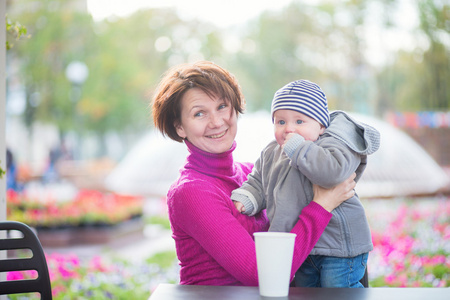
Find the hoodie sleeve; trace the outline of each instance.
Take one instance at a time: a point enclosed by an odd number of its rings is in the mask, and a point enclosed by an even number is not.
[[[316,142],[306,141],[300,136],[290,139],[287,143],[284,150],[291,160],[290,165],[297,169],[309,179],[314,184],[320,185],[325,188],[330,188],[340,183],[349,177],[357,169],[361,162],[361,156],[347,147],[345,144],[328,135],[324,134],[320,140]],[[293,147],[296,149],[292,151]]]
[[[244,214],[251,216],[255,215],[264,209],[266,209],[266,201],[264,191],[262,184],[262,177],[261,172],[264,150],[256,162],[251,173],[247,177],[247,179],[240,188],[233,190],[231,196],[231,200],[240,202],[244,205],[245,209]]]

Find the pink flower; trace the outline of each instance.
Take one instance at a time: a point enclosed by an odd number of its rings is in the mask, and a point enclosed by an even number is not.
[[[52,285],[52,295],[55,297],[59,295],[61,293],[63,293],[67,290],[66,289],[63,285],[55,285],[57,286]]]
[[[22,272],[18,271],[12,271],[7,273],[7,279],[8,281],[13,280],[21,280],[25,279],[24,274]]]
[[[38,272],[35,270],[27,270],[26,272],[25,270],[26,276],[26,278],[35,279],[39,278],[38,277]]]
[[[49,272],[52,283],[60,278],[66,280],[72,278],[78,278],[79,276],[77,271],[80,266],[80,260],[76,255],[72,254],[64,255],[57,253],[53,253],[47,256],[47,263],[49,267]]]
[[[64,267],[66,266],[61,265],[59,267],[58,265],[58,270],[63,279],[69,279],[74,275],[73,270],[71,270]]]
[[[92,271],[107,272],[112,271],[112,268],[104,263],[101,256],[94,256],[91,260],[89,264],[89,270]]]
[[[439,280],[438,285],[437,283],[436,287],[446,287],[446,281],[442,279],[443,280]]]
[[[403,262],[404,261],[399,261],[401,262],[396,263],[394,267],[394,269],[396,272],[400,272],[405,270],[405,266]]]
[[[7,280],[17,280],[30,279],[34,279],[38,278],[38,274],[36,270],[26,270],[22,271],[12,271],[7,273]]]
[[[418,281],[414,281],[412,284],[412,287],[420,287],[421,285],[422,284]]]
[[[393,284],[395,281],[395,276],[396,275],[390,274],[386,276],[385,277],[385,282],[388,284]]]
[[[398,276],[398,278],[397,278],[399,282],[401,287],[406,287],[408,282],[408,278],[407,278],[406,274],[400,274],[402,275]]]
[[[75,254],[71,254],[69,255],[68,255],[66,260],[73,266],[78,267],[80,266],[80,261],[78,257],[79,256],[73,255]]]
[[[436,255],[438,256],[434,256],[431,260],[431,264],[433,265],[444,264],[446,261],[446,257],[443,255]]]

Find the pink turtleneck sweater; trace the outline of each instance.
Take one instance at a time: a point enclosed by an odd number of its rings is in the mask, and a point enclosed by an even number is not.
[[[219,154],[212,154],[201,150],[186,141],[189,152],[185,165],[180,171],[180,176],[169,190],[167,199],[169,215],[179,261],[181,266],[180,275],[180,284],[207,285],[235,285],[258,286],[255,247],[252,233],[268,230],[269,222],[264,211],[253,217],[241,214],[236,209],[230,197],[232,191],[241,186],[251,171],[253,165],[249,163],[238,163],[233,161],[232,153],[236,146],[235,142],[229,151]],[[312,201],[302,212],[297,223],[291,232],[297,234],[295,245],[291,280],[295,273],[312,249],[333,215]]]

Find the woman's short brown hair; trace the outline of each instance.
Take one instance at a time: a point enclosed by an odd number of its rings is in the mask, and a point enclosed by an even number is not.
[[[211,62],[205,61],[202,61],[191,64],[185,64],[174,67],[167,71],[158,86],[152,101],[152,109],[153,121],[156,128],[173,140],[180,142],[184,140],[176,133],[176,125],[180,124],[181,120],[181,100],[185,92],[192,88],[199,88],[209,95],[219,97],[228,101],[238,114],[243,112],[245,105],[245,100],[240,87],[236,79],[230,72]]]

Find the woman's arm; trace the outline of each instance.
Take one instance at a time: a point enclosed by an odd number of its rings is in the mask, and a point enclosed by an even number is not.
[[[356,183],[354,180],[356,176],[356,173],[354,173],[343,182],[336,186],[332,188],[328,189],[321,187],[317,185],[313,185],[314,199],[312,200],[320,205],[329,212],[333,210],[343,202],[348,199],[354,196],[355,192],[354,190]]]
[[[200,182],[192,182],[178,189],[171,202],[169,210],[172,226],[177,226],[189,236],[193,238],[217,263],[240,282],[244,285],[252,286],[256,286],[258,282],[257,277],[255,245],[252,237],[246,229],[241,223],[250,222],[254,221],[255,217],[251,217],[241,214],[230,205],[231,200],[219,190],[219,191],[204,185]],[[205,256],[202,259],[202,264],[207,263],[209,258]],[[185,251],[192,251],[192,249],[185,249]],[[232,208],[237,216],[233,215]],[[206,212],[204,207],[209,207]],[[211,264],[211,268],[217,267]],[[198,255],[205,255],[202,252]]]
[[[222,196],[212,191],[206,191],[195,186],[191,188],[179,190],[176,197],[180,197],[180,201],[175,201],[171,217],[183,230],[197,241],[203,248],[211,256],[228,272],[244,285],[254,286],[258,284],[255,247],[253,238],[241,224],[232,213],[230,207],[234,208],[231,203],[227,205]],[[292,277],[308,255],[320,237],[332,216],[330,211],[343,202],[349,188],[353,188],[352,184],[346,183],[329,190],[319,189],[314,199],[302,212],[298,221],[291,232],[296,233],[297,237],[295,242]],[[210,208],[207,212],[203,211],[205,206]],[[243,218],[254,218],[246,216],[239,214]]]

